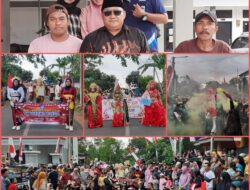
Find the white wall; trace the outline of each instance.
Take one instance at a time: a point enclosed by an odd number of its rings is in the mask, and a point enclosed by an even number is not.
[[[26,8],[11,8],[10,11],[11,11],[10,16],[10,24],[11,22],[10,29],[10,33],[11,37],[10,39],[10,43],[15,43],[27,45],[34,39],[38,36],[36,33],[40,28],[40,26],[38,26],[38,9],[33,7],[30,7]]]

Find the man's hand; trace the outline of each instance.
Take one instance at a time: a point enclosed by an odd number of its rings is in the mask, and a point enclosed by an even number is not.
[[[139,4],[134,4],[136,5],[132,5],[134,6],[134,10],[132,11],[134,16],[138,18],[139,18],[143,17],[146,13],[140,6]]]

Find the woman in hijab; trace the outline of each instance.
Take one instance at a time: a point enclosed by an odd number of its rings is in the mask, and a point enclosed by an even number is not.
[[[69,34],[70,34],[77,37],[81,39],[82,38],[81,33],[81,25],[80,18],[79,18],[81,13],[81,9],[77,7],[77,3],[78,4],[80,0],[57,0],[57,3],[63,5],[67,10],[68,11],[70,24],[69,23],[68,30]]]
[[[81,25],[81,32],[82,38],[85,38],[85,36],[94,31],[98,29],[104,25],[103,22],[101,10],[101,7],[103,3],[103,0],[91,0],[89,5],[82,9],[80,17]]]
[[[77,93],[76,89],[72,84],[72,80],[69,78],[67,78],[65,82],[65,87],[61,89],[61,93],[60,93],[63,103],[68,103],[69,107],[69,117],[67,118],[66,125],[66,129],[69,129],[69,131],[73,131],[73,124],[74,114],[75,104],[75,100]]]
[[[227,172],[223,172],[220,177],[220,181],[216,186],[216,190],[230,190],[231,180],[230,176]]]

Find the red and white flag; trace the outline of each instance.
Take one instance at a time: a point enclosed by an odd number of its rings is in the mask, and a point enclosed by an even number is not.
[[[10,74],[8,74],[8,88],[12,88],[12,75]]]
[[[59,148],[60,150],[60,136],[57,140],[55,151],[55,153],[59,154],[58,153],[60,152]]]
[[[14,145],[13,138],[8,138],[8,152],[11,158],[14,158],[16,155],[16,153]]]
[[[20,138],[19,141],[19,162],[23,161],[23,157],[22,146],[22,138]]]

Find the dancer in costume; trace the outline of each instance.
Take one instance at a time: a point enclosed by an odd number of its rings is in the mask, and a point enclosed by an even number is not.
[[[36,103],[43,103],[44,101],[44,100],[46,93],[46,88],[44,84],[43,83],[42,79],[37,79],[37,84],[35,89]]]
[[[145,105],[144,108],[144,115],[141,122],[144,125],[154,126],[165,127],[166,123],[166,116],[165,109],[162,103],[160,93],[158,89],[157,90],[157,85],[155,81],[152,80],[148,83],[146,91],[143,95],[148,94],[150,98],[150,105]]]
[[[25,100],[24,99],[25,94],[23,89],[21,85],[20,84],[20,78],[16,77],[15,76],[12,80],[12,88],[9,88],[8,91],[7,96],[10,101],[10,103],[12,111],[12,117],[14,125],[12,128],[14,130],[20,130],[21,124],[22,123],[21,118],[15,116],[15,114],[14,107],[17,102],[21,103]]]
[[[123,98],[122,92],[118,83],[115,87],[115,89],[113,95],[114,102],[112,106],[114,109],[114,113],[112,122],[112,126],[115,127],[119,127],[126,126],[129,121],[128,108],[127,104],[126,99]]]
[[[102,116],[102,98],[98,85],[95,83],[91,83],[90,86],[89,92],[85,92],[85,101],[88,105],[87,104],[88,116],[88,128],[98,128],[102,127],[103,123]]]

